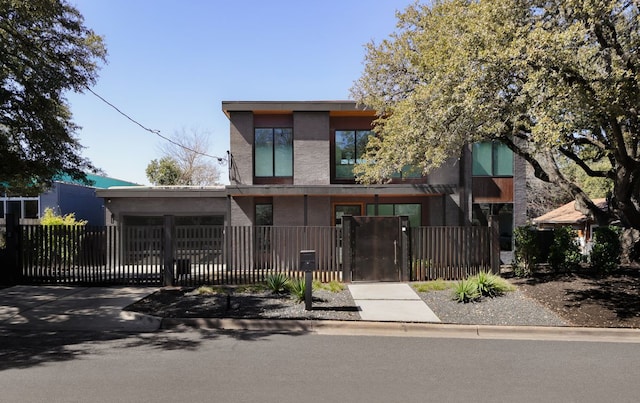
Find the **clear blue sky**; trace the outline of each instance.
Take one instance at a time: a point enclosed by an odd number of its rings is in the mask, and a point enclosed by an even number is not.
[[[396,29],[396,11],[403,10],[414,0],[243,0],[225,1],[203,0],[70,0],[84,16],[86,25],[104,37],[108,52],[108,63],[102,67],[97,85],[91,89],[145,126],[170,137],[175,131],[195,129],[211,133],[209,154],[224,157],[229,147],[229,123],[221,109],[222,100],[341,100],[349,98],[349,90],[363,71],[364,45],[372,40],[380,42]],[[148,185],[144,169],[150,161],[161,156],[159,147],[163,140],[131,122],[90,93],[67,95],[76,123],[83,127],[78,133],[84,155],[111,177]],[[221,179],[227,184],[227,167],[223,166]]]

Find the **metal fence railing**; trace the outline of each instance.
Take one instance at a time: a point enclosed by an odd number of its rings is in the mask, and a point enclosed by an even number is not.
[[[106,226],[102,227],[19,225],[18,280],[26,284],[128,284],[165,285],[168,275],[174,284],[194,286],[209,284],[243,284],[263,282],[270,273],[283,273],[290,277],[301,277],[305,274],[299,270],[299,255],[301,250],[315,250],[317,267],[313,278],[324,282],[343,280],[342,253],[342,229],[338,227],[218,226],[175,226],[169,235],[165,226]],[[434,279],[459,279],[482,270],[491,270],[492,233],[489,227],[419,227],[410,230],[410,277],[411,281]]]

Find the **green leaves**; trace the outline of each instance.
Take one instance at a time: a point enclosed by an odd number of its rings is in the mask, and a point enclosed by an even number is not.
[[[384,182],[392,172],[410,164],[427,173],[460,156],[464,145],[470,142],[493,140],[509,143],[513,150],[534,165],[536,177],[555,184],[578,200],[587,200],[586,181],[577,181],[559,169],[565,159],[589,176],[614,178],[611,212],[599,212],[589,203],[580,203],[601,222],[618,218],[628,226],[640,228],[640,187],[634,186],[632,178],[640,176],[640,121],[637,106],[640,102],[640,57],[636,54],[640,44],[640,11],[637,3],[620,0],[581,1],[487,0],[473,1],[448,0],[435,2],[430,6],[415,4],[398,14],[398,30],[380,44],[368,44],[364,72],[351,91],[354,99],[379,113],[375,129],[378,138],[369,144],[365,163],[353,169],[362,183]],[[609,162],[591,170],[592,164],[605,160]]]
[[[288,287],[291,281],[284,273],[271,273],[266,278],[266,283],[267,287],[272,293],[276,294],[280,294],[284,293],[288,291]]]
[[[146,172],[147,177],[153,185],[167,186],[168,185],[179,185],[182,172],[176,160],[171,157],[164,157],[159,160],[154,159],[147,165]]]
[[[69,90],[80,91],[96,81],[99,63],[105,60],[106,50],[100,37],[84,26],[82,16],[64,0],[0,0],[0,97],[0,153],[3,157],[0,161],[0,183],[9,187],[14,194],[25,188],[40,190],[48,186],[54,176],[65,173],[76,179],[84,177],[84,171],[95,169],[90,162],[81,156],[81,147],[74,135],[77,127],[72,121],[64,93]]]
[[[464,280],[458,281],[454,287],[452,297],[455,301],[463,303],[475,302],[484,297],[492,298],[503,295],[505,293],[515,290],[515,287],[506,280],[494,274],[484,271],[480,271],[477,275],[471,276]]]

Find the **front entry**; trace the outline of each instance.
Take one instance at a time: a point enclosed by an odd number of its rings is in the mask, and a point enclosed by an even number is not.
[[[408,253],[407,249],[409,244],[407,239],[408,229],[408,222],[407,217],[378,217],[366,216],[350,217],[344,216],[349,222],[345,229],[346,240],[350,246],[346,252],[350,253],[351,281],[406,281],[409,271],[403,270],[406,266]]]

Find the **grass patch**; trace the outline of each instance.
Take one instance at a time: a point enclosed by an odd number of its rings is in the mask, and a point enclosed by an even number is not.
[[[328,283],[323,283],[317,280],[314,280],[313,283],[312,288],[315,290],[323,290],[336,293],[339,292],[344,291],[346,288],[345,284],[334,280]]]
[[[425,282],[413,283],[411,285],[416,292],[427,293],[425,292],[441,291],[450,289],[454,287],[455,283],[450,281],[446,281],[441,279],[434,280]]]

